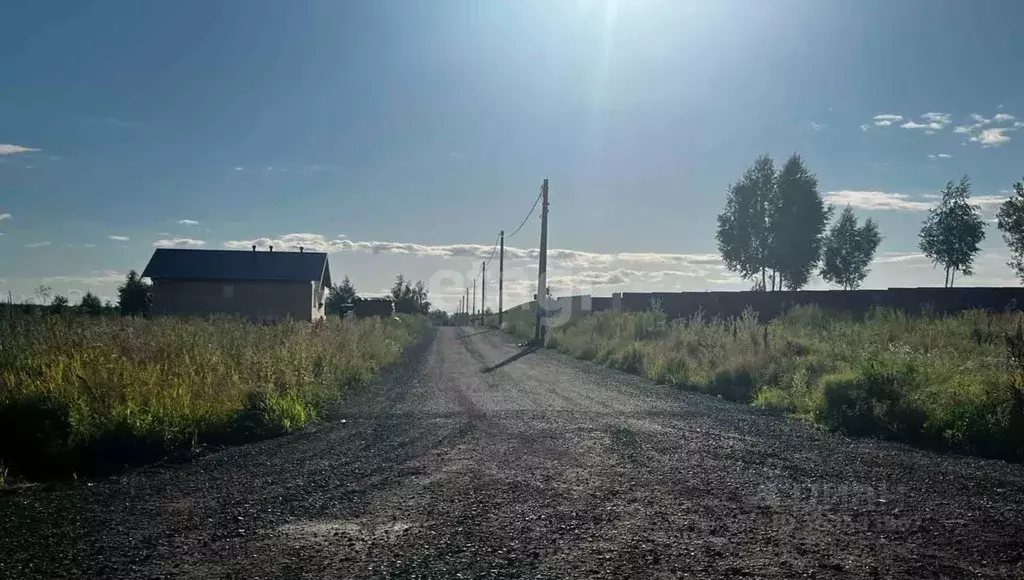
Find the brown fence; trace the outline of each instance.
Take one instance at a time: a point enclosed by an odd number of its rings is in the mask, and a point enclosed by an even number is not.
[[[936,313],[947,314],[973,309],[983,309],[992,311],[1024,309],[1024,287],[991,287],[927,288],[895,288],[872,290],[854,290],[754,292],[750,291],[724,292],[691,292],[617,293],[612,296],[613,310],[642,311],[650,309],[655,302],[671,318],[689,317],[701,312],[705,318],[740,316],[747,307],[757,312],[762,320],[770,319],[798,305],[816,305],[827,310],[848,312],[858,316],[876,307],[891,308],[914,314],[929,310]]]

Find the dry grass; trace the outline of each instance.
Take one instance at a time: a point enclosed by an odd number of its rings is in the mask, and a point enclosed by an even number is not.
[[[759,323],[753,312],[735,320],[669,320],[657,310],[640,313],[603,313],[581,318],[549,332],[548,345],[572,355],[646,377],[655,382],[701,391],[728,399],[780,410],[850,434],[879,436],[1013,460],[1024,460],[1024,395],[1020,357],[1009,356],[1008,347],[1024,321],[1019,313],[991,315],[977,310],[949,317],[914,315],[880,309],[859,320],[827,313],[813,307],[800,307],[766,325]],[[532,323],[524,319],[510,324],[512,331],[532,333]]]
[[[69,316],[24,316],[0,322],[0,455],[11,468],[30,475],[67,475],[69,470],[103,470],[119,464],[142,462],[197,443],[242,441],[292,431],[315,419],[325,404],[337,398],[346,388],[370,379],[380,367],[395,360],[423,322],[415,318],[400,322],[375,319],[354,321],[332,320],[322,324],[290,323],[263,326],[229,318],[204,320],[104,318]]]

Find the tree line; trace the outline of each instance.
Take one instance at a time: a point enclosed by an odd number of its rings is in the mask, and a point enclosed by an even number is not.
[[[432,313],[426,285],[423,281],[411,282],[400,273],[396,278],[389,295],[394,304],[396,313],[405,314],[422,314],[427,315]],[[335,285],[329,288],[325,304],[325,312],[329,315],[344,315],[351,309],[354,302],[358,297],[358,293],[348,276],[345,276],[340,284]]]
[[[858,289],[870,271],[869,267],[882,240],[877,223],[869,218],[861,224],[849,204],[833,220],[834,208],[825,202],[818,188],[817,177],[808,170],[801,156],[794,153],[778,171],[770,155],[759,156],[738,181],[730,185],[724,210],[719,216],[716,237],[719,252],[727,269],[753,282],[753,290],[798,290],[806,286],[815,273],[828,283],[846,290]],[[985,235],[985,222],[980,207],[970,203],[970,179],[965,175],[957,182],[949,181],[941,192],[938,204],[929,210],[919,233],[919,249],[936,266],[945,270],[945,287],[952,287],[957,274],[968,276],[973,275],[973,264]],[[1024,280],[1024,182],[1014,183],[1014,194],[1001,205],[997,217],[997,225],[1011,252],[1010,267]]]
[[[99,296],[89,291],[84,294],[77,305],[72,305],[67,297],[61,294],[53,295],[52,290],[49,286],[41,285],[35,288],[36,304],[24,303],[17,306],[26,314],[41,312],[53,314],[79,314],[91,316],[112,315],[133,316],[148,316],[152,301],[152,286],[140,277],[134,269],[126,275],[125,282],[118,287],[118,302],[114,304],[108,300],[104,303]]]

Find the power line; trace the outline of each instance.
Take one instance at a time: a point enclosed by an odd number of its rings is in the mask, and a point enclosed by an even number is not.
[[[492,246],[492,251],[488,259],[486,260],[486,264],[489,265],[494,256],[499,244],[500,235],[496,238],[493,248]]]
[[[512,234],[505,237],[509,238],[515,235],[521,230],[528,220],[532,215],[541,199],[542,195],[543,194],[539,194],[533,206],[528,214],[521,224],[516,229]]]

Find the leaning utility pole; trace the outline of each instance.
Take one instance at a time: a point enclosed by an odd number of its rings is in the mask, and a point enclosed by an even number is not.
[[[498,317],[498,326],[501,327],[503,322],[503,282],[504,260],[504,229],[500,233],[499,273],[499,278]]]
[[[544,334],[542,330],[542,315],[543,303],[546,299],[546,285],[547,239],[548,211],[548,197],[549,189],[548,179],[544,179],[541,188],[542,203],[540,249],[538,279],[536,314],[535,339],[536,343],[541,343],[544,338]]]
[[[482,326],[486,324],[486,262],[482,262],[481,269],[481,299],[480,320]]]
[[[471,322],[472,324],[472,318],[475,318],[476,314],[476,296],[477,294],[476,279],[474,279],[473,286],[472,314]]]

